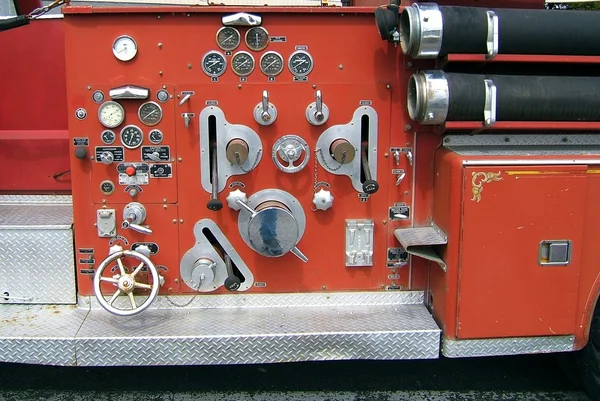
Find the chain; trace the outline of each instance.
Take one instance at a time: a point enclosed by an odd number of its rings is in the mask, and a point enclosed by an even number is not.
[[[314,152],[321,155],[321,159],[325,167],[329,170],[333,172],[338,170],[343,166],[346,159],[346,152],[343,152],[342,156],[342,160],[337,167],[334,168],[328,165],[325,159],[323,154],[322,149],[318,149]]]
[[[316,192],[318,180],[318,162],[317,157],[315,157],[314,164],[314,188],[315,192]],[[318,150],[315,150],[315,156],[316,154]]]
[[[201,284],[199,283],[197,287],[195,288],[196,292],[190,300],[184,304],[179,304],[175,303],[172,299],[170,299],[168,295],[165,295],[165,297],[170,304],[176,307],[183,308],[188,306],[195,300],[199,293],[198,290]]]
[[[237,163],[239,167],[244,173],[248,173],[255,169],[260,159],[260,157],[262,153],[262,149],[260,149],[257,153],[255,160],[252,166],[249,170],[243,169],[241,161],[239,152],[235,152],[236,163]]]

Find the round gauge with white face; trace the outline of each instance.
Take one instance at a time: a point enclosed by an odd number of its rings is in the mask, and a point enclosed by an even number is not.
[[[141,122],[145,125],[150,126],[154,126],[158,124],[161,120],[163,115],[162,110],[159,104],[155,102],[149,101],[141,105],[138,110],[138,116]]]
[[[162,132],[161,131],[157,129],[154,129],[149,132],[149,139],[152,144],[160,144],[163,140],[164,137]]]
[[[253,27],[246,32],[245,39],[246,44],[250,50],[256,51],[260,51],[266,48],[268,44],[269,40],[269,35],[266,29],[262,27]]]
[[[236,28],[227,26],[228,27],[221,27],[217,32],[216,37],[217,43],[220,48],[225,51],[231,51],[236,49],[239,45],[241,41],[241,36],[239,32]]]
[[[103,143],[108,145],[112,144],[116,140],[116,136],[114,132],[110,130],[104,130],[101,135],[101,139]]]
[[[100,105],[98,112],[98,116],[100,123],[104,126],[108,128],[114,128],[122,124],[125,118],[125,112],[122,106],[118,103],[114,101],[108,101]]]
[[[298,50],[291,54],[289,58],[288,66],[293,75],[301,77],[308,75],[312,71],[313,67],[313,60],[311,55],[306,51],[302,50]]]
[[[245,77],[252,73],[255,67],[255,61],[253,56],[249,52],[241,51],[234,54],[231,61],[231,67],[234,73],[239,76]]]
[[[265,75],[270,76],[275,76],[279,74],[283,71],[284,67],[284,61],[282,56],[278,52],[270,51],[263,54],[260,60],[260,66],[261,70]]]
[[[130,36],[126,35],[118,36],[113,43],[113,47],[112,50],[114,55],[118,60],[123,61],[130,61],[136,56],[137,52],[137,44],[134,39]]]
[[[134,149],[138,147],[142,144],[143,140],[143,134],[142,130],[138,127],[134,125],[128,125],[123,128],[120,133],[120,138],[122,143],[125,147],[130,149]]]
[[[227,63],[224,55],[217,51],[210,51],[203,56],[202,61],[202,69],[208,76],[213,77],[219,77],[226,71]]]

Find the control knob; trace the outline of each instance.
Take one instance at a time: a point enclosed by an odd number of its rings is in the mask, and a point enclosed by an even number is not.
[[[266,126],[274,123],[277,118],[277,109],[273,104],[269,102],[269,93],[265,89],[262,93],[262,99],[261,103],[258,103],[254,110],[254,118],[258,124]]]
[[[315,193],[313,199],[313,203],[316,209],[325,211],[333,206],[333,202],[334,198],[331,194],[331,192],[327,190],[321,189]]]

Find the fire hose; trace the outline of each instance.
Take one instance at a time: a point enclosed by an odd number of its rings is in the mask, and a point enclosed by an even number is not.
[[[410,77],[407,95],[407,106],[410,118],[423,124],[432,125],[442,124],[446,121],[482,121],[486,125],[490,125],[497,121],[600,121],[600,77],[534,76],[461,74],[434,70],[415,73]]]

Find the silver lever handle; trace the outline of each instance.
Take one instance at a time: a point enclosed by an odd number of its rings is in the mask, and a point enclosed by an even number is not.
[[[268,111],[269,111],[269,95],[267,90],[264,90],[262,94],[262,111],[261,118],[265,121],[269,121],[271,117]]]
[[[315,104],[315,108],[316,110],[314,116],[315,114],[315,119],[320,122],[324,119],[323,107],[322,94],[320,90],[317,90],[315,96],[316,99]]]
[[[149,228],[133,223],[131,222],[135,219],[135,215],[129,217],[123,221],[122,228],[127,229],[131,229],[142,234],[143,234],[147,235],[152,234],[153,231]]]

